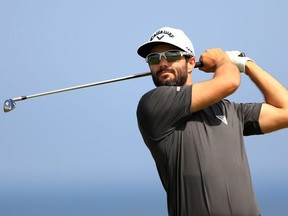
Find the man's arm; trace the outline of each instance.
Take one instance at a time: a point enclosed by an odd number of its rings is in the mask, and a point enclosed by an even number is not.
[[[205,108],[223,99],[231,94],[236,91],[240,84],[240,74],[238,68],[232,63],[227,55],[220,49],[218,48],[214,49],[208,50],[200,56],[204,66],[199,69],[206,72],[214,72],[213,78],[207,81],[202,82],[193,84],[192,89],[191,112],[196,112]]]
[[[286,88],[279,82],[273,77],[252,61],[247,61],[245,67],[245,72],[257,86],[263,94],[265,99],[265,103],[262,106],[260,114],[259,121],[260,126],[263,133],[266,133],[288,127],[288,92]]]

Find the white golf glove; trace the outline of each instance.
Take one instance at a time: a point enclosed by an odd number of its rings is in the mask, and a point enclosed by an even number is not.
[[[230,60],[237,66],[240,72],[244,72],[245,74],[245,65],[247,61],[251,61],[255,62],[253,60],[248,57],[244,56],[241,56],[241,52],[239,51],[226,51],[225,53],[229,56]]]

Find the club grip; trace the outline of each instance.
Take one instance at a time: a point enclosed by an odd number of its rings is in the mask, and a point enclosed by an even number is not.
[[[200,68],[204,66],[203,62],[201,60],[198,62],[196,62],[195,67],[196,68]],[[246,56],[244,52],[242,52],[237,56],[241,57],[245,57]]]
[[[196,61],[195,68],[199,68],[203,66],[203,62],[201,61],[197,62]]]

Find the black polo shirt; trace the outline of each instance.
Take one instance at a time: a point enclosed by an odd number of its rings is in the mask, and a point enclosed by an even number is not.
[[[261,103],[253,103],[239,104],[223,100],[205,109],[195,113],[190,113],[192,86],[176,87],[163,86],[151,90],[142,97],[138,105],[137,112],[138,123],[141,134],[155,161],[163,186],[167,193],[168,211],[170,216],[192,216],[201,215],[220,216],[229,215],[254,216],[261,214],[253,191],[249,167],[243,139],[243,135],[261,134],[258,120],[261,107]]]

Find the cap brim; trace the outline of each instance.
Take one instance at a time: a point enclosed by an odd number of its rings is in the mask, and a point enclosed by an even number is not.
[[[144,44],[139,47],[137,52],[140,56],[144,58],[151,52],[152,48],[160,44],[163,44],[163,42],[155,41],[156,42],[151,41],[153,42],[149,42]]]

